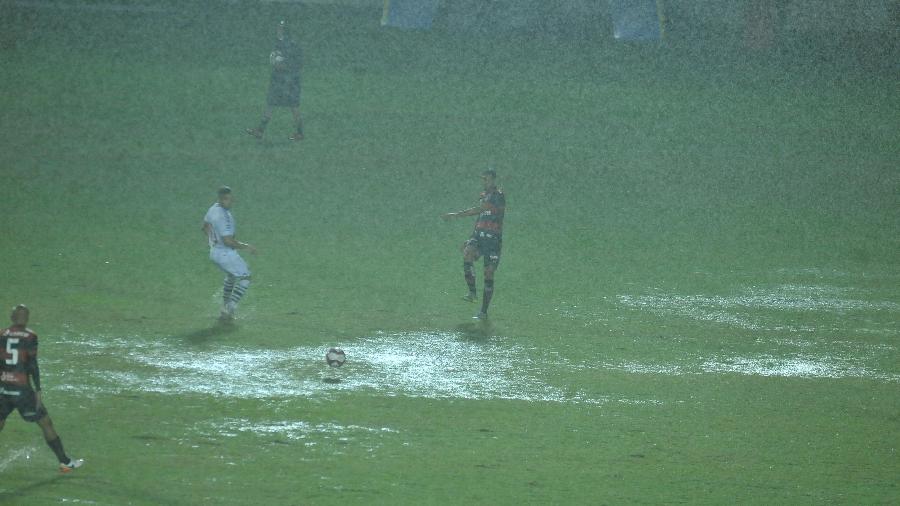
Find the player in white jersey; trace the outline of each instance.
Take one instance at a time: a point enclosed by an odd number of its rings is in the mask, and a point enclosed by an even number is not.
[[[210,249],[210,259],[226,274],[223,285],[223,306],[220,317],[224,320],[233,320],[236,307],[250,285],[250,272],[245,262],[238,253],[238,249],[246,249],[255,254],[256,250],[252,245],[238,241],[235,237],[235,222],[230,210],[234,200],[231,188],[224,186],[219,189],[217,202],[210,207],[205,216],[202,227],[208,238]]]

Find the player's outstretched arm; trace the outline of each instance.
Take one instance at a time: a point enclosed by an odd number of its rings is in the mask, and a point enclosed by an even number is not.
[[[447,220],[460,217],[473,216],[479,214],[481,211],[481,207],[476,206],[462,211],[446,213],[442,215],[442,219]]]

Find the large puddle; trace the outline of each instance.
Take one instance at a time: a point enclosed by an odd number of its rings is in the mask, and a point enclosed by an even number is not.
[[[348,352],[348,362],[341,368],[328,368],[323,359],[324,349],[316,345],[277,350],[226,346],[188,352],[165,343],[125,339],[100,339],[76,338],[65,341],[76,349],[93,348],[90,353],[119,358],[108,370],[90,372],[82,383],[70,381],[60,388],[91,393],[139,391],[178,395],[194,393],[239,398],[328,398],[343,392],[366,392],[381,396],[400,396],[441,399],[510,400],[601,405],[610,402],[629,404],[659,404],[663,401],[651,399],[629,399],[612,392],[597,394],[605,372],[617,371],[635,374],[672,375],[701,375],[735,374],[792,378],[861,378],[900,383],[900,373],[878,369],[878,358],[898,352],[894,346],[832,341],[827,348],[811,340],[773,340],[759,353],[717,351],[709,354],[670,355],[667,362],[612,360],[599,348],[570,359],[548,350],[530,350],[499,338],[491,342],[474,342],[455,333],[428,333],[382,334],[338,344]],[[565,382],[566,372],[579,373],[580,381],[586,381],[585,370],[597,373],[592,396],[573,388],[554,386],[548,379]],[[73,368],[62,373],[71,378],[84,377],[73,360],[53,364],[58,368]],[[278,427],[279,432],[313,430],[306,426]],[[241,431],[238,422],[232,429]]]
[[[687,319],[702,324],[715,324],[751,332],[751,343],[744,342],[739,345],[744,351],[729,353],[725,338],[722,343],[723,351],[705,356],[680,356],[675,363],[651,364],[630,362],[610,363],[606,367],[637,373],[668,374],[672,375],[733,373],[760,376],[814,378],[864,378],[894,382],[900,381],[897,369],[885,372],[879,364],[892,363],[884,358],[897,355],[896,339],[900,334],[900,303],[875,296],[866,289],[825,284],[797,284],[785,283],[768,287],[760,286],[745,287],[730,295],[718,295],[665,293],[659,290],[647,295],[619,295],[616,302],[624,309],[648,312],[664,319]],[[849,275],[837,272],[824,273],[816,270],[799,274],[821,278],[836,277],[846,282]],[[747,348],[760,350],[755,353],[747,353]]]
[[[604,368],[638,374],[655,374],[675,376],[693,374],[724,374],[728,373],[768,377],[840,379],[845,378],[855,378],[900,383],[900,374],[882,371],[867,365],[857,358],[824,355],[818,356],[801,354],[786,356],[779,356],[767,354],[748,356],[730,356],[690,357],[680,362],[664,363],[644,363],[631,361],[609,362],[604,364]]]
[[[846,328],[834,320],[844,315],[857,314],[894,313],[900,315],[900,303],[884,300],[874,301],[856,297],[859,290],[830,286],[785,284],[770,288],[750,287],[742,289],[736,294],[725,296],[671,294],[629,295],[618,295],[618,301],[623,307],[648,311],[659,316],[688,318],[696,321],[720,323],[749,330],[784,330],[798,332],[814,332],[820,330],[841,330]],[[876,321],[871,328],[862,328],[854,321],[854,331],[885,335],[895,335],[898,329],[894,326],[878,326]],[[812,315],[814,322],[797,322],[797,315]]]
[[[500,342],[475,342],[455,333],[419,333],[393,334],[384,333],[343,343],[333,343],[347,350],[347,363],[341,368],[329,368],[324,361],[324,347],[304,346],[276,350],[223,346],[210,350],[194,350],[186,354],[182,347],[156,341],[150,342],[138,339],[72,337],[61,342],[108,357],[118,357],[121,362],[115,369],[90,373],[88,390],[145,391],[172,394],[199,393],[242,398],[325,396],[344,391],[369,391],[379,395],[439,398],[480,399],[500,399],[557,402],[598,403],[609,402],[608,398],[592,398],[579,392],[565,392],[547,383],[542,377],[548,367],[574,367],[557,358],[552,365],[537,361],[521,346]],[[71,378],[86,374],[73,369]],[[57,367],[67,367],[67,362],[58,362]],[[71,382],[68,388],[81,389]]]
[[[474,339],[462,332],[379,333],[332,344],[346,349],[348,360],[343,368],[328,368],[323,359],[325,349],[321,345],[274,349],[225,344],[218,346],[193,346],[177,338],[79,336],[72,332],[53,345],[69,348],[61,353],[71,357],[52,366],[67,378],[84,378],[83,382],[67,380],[62,388],[86,392],[141,391],[177,395],[194,393],[239,398],[331,397],[344,392],[369,392],[374,395],[444,399],[505,400],[586,404],[623,403],[660,403],[651,399],[629,399],[601,389],[605,371],[662,375],[709,374],[735,374],[792,378],[861,378],[900,383],[900,370],[896,369],[897,337],[900,333],[900,303],[879,298],[860,288],[782,283],[768,287],[746,286],[729,295],[668,293],[652,288],[649,294],[619,295],[615,300],[592,308],[573,305],[557,312],[567,319],[601,322],[608,327],[625,312],[649,313],[666,320],[689,319],[707,336],[724,332],[722,339],[707,350],[673,342],[654,359],[636,360],[612,352],[603,339],[584,341],[577,353],[547,347],[525,348],[515,338],[495,337]],[[80,355],[84,362],[103,363],[107,370],[94,370],[78,366]],[[569,377],[578,378],[579,385],[566,384]]]

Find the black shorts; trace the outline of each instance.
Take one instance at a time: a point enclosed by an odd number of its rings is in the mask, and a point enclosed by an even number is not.
[[[300,97],[301,87],[299,74],[294,74],[282,72],[273,72],[271,78],[267,96],[267,103],[272,106],[293,107],[298,107],[300,102]]]
[[[21,417],[28,422],[36,422],[40,420],[49,413],[43,405],[38,409],[34,390],[30,389],[20,390],[18,395],[11,395],[8,393],[0,393],[0,420],[5,420],[13,410],[18,410]]]
[[[476,260],[480,257],[484,257],[484,266],[487,267],[491,266],[496,269],[499,265],[502,245],[502,239],[501,237],[483,232],[475,232],[470,239],[466,241],[466,246],[474,248],[476,255]]]

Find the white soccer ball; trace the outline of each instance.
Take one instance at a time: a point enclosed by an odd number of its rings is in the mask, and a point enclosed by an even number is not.
[[[325,359],[328,365],[332,367],[338,367],[342,366],[346,359],[346,354],[342,349],[338,348],[330,348],[325,355]]]

